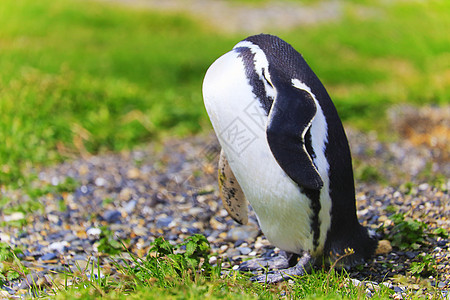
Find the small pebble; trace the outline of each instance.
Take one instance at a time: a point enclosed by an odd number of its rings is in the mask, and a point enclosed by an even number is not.
[[[378,242],[378,246],[376,250],[375,255],[387,254],[391,252],[392,251],[392,247],[390,242],[387,240],[381,240]]]
[[[136,168],[133,168],[129,170],[128,169],[127,176],[130,179],[135,179],[139,178],[141,174],[140,170]]]
[[[1,242],[5,242],[8,243],[11,239],[10,235],[2,232],[0,232],[0,240]]]
[[[173,219],[172,217],[161,217],[163,218],[158,218],[158,220],[156,222],[156,227],[161,228],[165,228],[169,226],[172,223]]]
[[[217,256],[211,256],[209,260],[209,264],[213,265],[217,263]]]
[[[106,222],[111,223],[117,223],[121,222],[122,217],[121,213],[117,210],[108,210],[104,212],[103,217],[104,218]]]
[[[122,201],[128,201],[131,197],[133,193],[133,190],[130,188],[126,188],[122,189],[119,195],[119,199]]]
[[[132,200],[128,202],[124,207],[125,212],[128,214],[132,213],[134,210],[137,204],[137,201],[133,200]]]
[[[89,228],[86,232],[87,235],[96,239],[98,239],[101,233],[102,232],[100,228]]]
[[[80,189],[81,193],[85,194],[88,193],[88,187],[84,185],[80,187]]]
[[[442,247],[446,246],[449,242],[448,240],[441,240],[437,242],[437,246]]]
[[[95,185],[101,187],[101,186],[105,186],[106,184],[106,180],[104,178],[100,177],[99,177],[95,179]]]
[[[53,260],[57,258],[57,255],[53,253],[47,253],[43,255],[38,259],[44,261]]]
[[[247,255],[252,251],[251,248],[247,247],[238,247],[237,250],[239,250],[240,254],[245,255]]]
[[[231,258],[241,255],[241,251],[240,253],[239,249],[233,248],[229,248],[231,249],[228,249],[226,253],[227,255],[227,257]]]
[[[357,279],[351,278],[350,277],[350,282],[351,282],[353,286],[358,287],[360,284],[361,286],[361,281]]]
[[[260,231],[256,225],[244,225],[242,226],[238,226],[231,229],[228,233],[228,237],[233,240],[235,241],[240,240],[254,240]]]
[[[78,239],[79,238],[75,235],[71,233],[69,233],[64,236],[64,240],[68,242],[69,243],[73,241]]]
[[[25,217],[24,213],[20,212],[15,212],[9,215],[5,215],[4,214],[3,219],[5,222],[9,222],[21,220],[25,218]]]
[[[55,242],[51,244],[48,246],[49,250],[57,251],[58,252],[61,254],[63,254],[69,245],[67,241],[62,241],[60,242]]]

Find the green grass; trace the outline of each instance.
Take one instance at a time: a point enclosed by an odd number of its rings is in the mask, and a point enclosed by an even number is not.
[[[81,6],[77,1],[3,1],[0,13],[0,49],[2,53],[0,57],[0,98],[0,141],[0,182],[9,183],[20,179],[24,169],[31,166],[56,161],[70,155],[107,150],[117,151],[147,142],[164,131],[180,134],[196,132],[207,125],[206,116],[202,107],[201,80],[208,66],[230,43],[224,39],[215,39],[212,33],[185,17],[177,15],[165,15],[114,8],[93,3]]]
[[[253,283],[249,280],[251,275],[222,268],[220,259],[214,266],[209,263],[212,254],[207,239],[201,235],[193,235],[175,246],[160,237],[151,244],[148,255],[141,258],[132,253],[126,251],[125,244],[121,244],[123,253],[117,256],[105,257],[105,252],[98,256],[99,260],[107,259],[110,263],[104,263],[104,267],[100,268],[98,263],[91,261],[70,271],[69,269],[64,273],[55,273],[47,276],[47,283],[39,286],[35,283],[30,283],[30,288],[20,292],[31,294],[38,298],[73,299],[229,299],[357,299],[366,298],[368,287],[352,279],[345,270],[337,271],[334,263],[330,269],[312,270],[310,274],[298,277],[293,277],[290,283],[283,282],[276,285]],[[0,242],[0,285],[16,280],[22,279],[33,272],[21,262],[23,255],[21,250]],[[411,273],[418,277],[436,273],[436,264],[431,255],[422,258],[419,262],[411,264]],[[372,299],[391,299],[394,291],[381,284],[370,291]],[[404,295],[409,299],[419,299],[424,295],[422,290],[417,291],[407,289]],[[440,299],[440,291],[428,287],[427,291],[433,293],[433,299]]]
[[[268,285],[250,282],[248,275],[233,271],[221,269],[220,264],[212,266],[207,262],[211,255],[209,245],[205,237],[201,235],[194,235],[181,244],[174,246],[161,238],[156,239],[152,245],[148,256],[144,258],[139,258],[130,253],[130,258],[117,260],[113,266],[119,271],[114,276],[102,275],[96,263],[88,263],[84,269],[80,268],[76,271],[54,279],[51,290],[47,290],[42,296],[55,294],[57,299],[92,299],[100,297],[107,299],[274,299],[282,298],[295,299],[301,298],[310,299],[351,299],[365,297],[365,288],[360,285],[355,285],[344,271],[339,272],[333,269],[327,272],[322,270],[300,277],[294,278],[290,285],[284,282],[277,285]],[[375,299],[387,299],[393,292],[382,285],[374,294]],[[224,271],[228,274],[223,276]]]
[[[43,291],[33,284],[29,291],[37,297],[49,297],[59,299],[219,299],[365,299],[370,288],[371,299],[391,299],[394,293],[391,289],[381,284],[377,287],[371,288],[353,280],[345,270],[337,271],[334,264],[330,270],[314,270],[309,274],[298,277],[293,277],[290,283],[283,282],[276,285],[253,283],[249,280],[250,275],[222,268],[220,263],[211,266],[208,262],[211,254],[208,242],[203,235],[195,235],[174,246],[160,237],[154,241],[147,257],[140,258],[131,253],[126,256],[116,256],[111,267],[118,271],[110,275],[107,268],[101,270],[96,262],[89,262],[83,267],[79,266],[74,272],[68,271],[64,274],[53,274],[51,282]],[[7,276],[14,278],[27,275],[28,271],[17,258],[18,251],[0,243],[0,259],[5,265],[0,275],[0,280],[7,280]],[[434,272],[434,263],[429,261],[431,256],[423,258],[421,263],[414,264],[411,272]],[[415,300],[423,297],[423,291],[405,290],[404,297]],[[435,290],[432,299],[440,299],[439,291]]]
[[[118,151],[148,142],[165,134],[183,135],[211,129],[202,104],[201,89],[202,79],[208,65],[245,36],[237,35],[223,35],[183,15],[155,13],[93,3],[85,4],[68,0],[17,1],[3,0],[0,12],[0,112],[0,184],[22,186],[25,171],[31,167],[52,163],[88,152],[95,153],[107,150]],[[329,90],[343,119],[363,129],[386,128],[384,112],[390,105],[401,102],[445,104],[450,97],[450,58],[448,54],[450,39],[445,28],[450,28],[450,2],[436,0],[424,2],[400,2],[387,7],[375,3],[366,7],[366,17],[361,16],[361,6],[349,4],[342,20],[283,32],[274,32],[291,43],[302,53]]]

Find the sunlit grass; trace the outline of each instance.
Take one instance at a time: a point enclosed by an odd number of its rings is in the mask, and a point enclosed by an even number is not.
[[[219,49],[229,47],[225,38],[217,39],[208,31],[186,17],[175,15],[163,15],[104,6],[93,2],[82,7],[78,1],[27,1],[3,1],[0,13],[0,46],[2,53],[0,57],[0,109],[2,116],[0,123],[0,182],[9,183],[21,179],[23,171],[30,166],[54,162],[68,156],[105,150],[117,151],[144,143],[164,132],[183,134],[197,132],[207,124],[201,97],[201,83],[203,75],[211,61],[220,54]]]
[[[99,297],[110,299],[277,299],[281,298],[294,299],[360,299],[366,296],[366,288],[353,282],[345,271],[336,271],[333,266],[331,270],[318,270],[304,276],[292,278],[291,282],[283,282],[276,285],[256,283],[249,280],[249,275],[221,268],[220,264],[213,266],[208,264],[209,248],[204,248],[195,259],[201,265],[191,265],[186,261],[193,258],[186,251],[176,252],[172,251],[178,246],[172,246],[162,239],[158,239],[153,245],[149,255],[145,258],[139,258],[132,254],[125,260],[121,258],[113,265],[117,270],[117,274],[110,276],[101,273],[97,265],[92,262],[72,273],[67,273],[55,281],[52,290],[46,293],[57,295],[57,299],[93,299]],[[387,299],[394,292],[382,285],[371,295],[376,299]],[[198,235],[190,238],[192,243],[200,237],[200,241],[207,241],[204,237]]]
[[[195,235],[188,238],[182,243],[175,245],[159,237],[151,244],[147,257],[140,257],[127,251],[123,243],[122,254],[112,256],[110,252],[100,253],[96,257],[74,267],[67,266],[66,272],[49,274],[46,278],[46,284],[30,283],[30,288],[21,292],[31,294],[36,298],[67,299],[233,299],[383,299],[391,299],[394,295],[394,291],[384,284],[377,285],[352,279],[346,271],[337,269],[335,264],[326,269],[314,269],[308,274],[298,277],[292,277],[289,281],[276,284],[255,283],[250,280],[251,274],[243,273],[222,267],[220,258],[214,266],[209,263],[211,257],[216,254],[211,252],[207,239],[201,235]],[[13,249],[5,243],[0,243],[0,262],[2,266],[0,273],[0,285],[17,278],[23,278],[32,271],[23,265],[19,258],[22,252],[17,248]],[[407,289],[401,294],[409,299],[418,299],[424,296],[422,290],[418,291]],[[426,290],[435,299],[442,297],[439,290],[430,288]]]

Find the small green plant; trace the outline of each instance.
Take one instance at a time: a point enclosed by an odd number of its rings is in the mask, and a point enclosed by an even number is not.
[[[407,218],[406,218],[404,213],[399,213],[393,215],[389,217],[393,222],[394,224],[392,228],[388,237],[391,242],[392,246],[399,248],[400,250],[411,249],[417,249],[426,243],[427,238],[430,239],[442,238],[445,239],[449,237],[449,234],[447,230],[443,228],[437,228],[432,231],[428,228],[427,224],[423,222]],[[380,229],[382,232],[385,228],[381,227]]]
[[[57,202],[58,210],[61,212],[66,212],[67,210],[67,206],[64,200],[65,199],[58,199]]]
[[[77,180],[71,177],[66,177],[63,182],[61,182],[55,185],[49,184],[44,185],[37,188],[26,188],[28,196],[32,199],[37,199],[47,194],[60,194],[66,192],[71,193],[75,191],[76,189],[80,184]]]
[[[393,205],[388,205],[385,210],[386,210],[387,213],[395,213],[397,211],[397,207]]]
[[[66,177],[64,181],[54,186],[55,191],[59,193],[65,193],[63,192],[71,193],[75,191],[78,186],[80,186],[80,183],[75,179],[71,177]]]
[[[108,204],[110,204],[114,202],[114,199],[110,197],[108,197],[104,199],[103,200],[102,202],[104,206]]]
[[[20,212],[26,215],[26,214],[41,210],[43,209],[43,204],[36,201],[30,200],[24,202],[4,208],[3,212],[6,214],[10,214],[16,212]]]
[[[333,268],[327,271],[325,270],[317,270],[313,269],[309,274],[294,279],[294,283],[293,287],[289,292],[288,299],[368,299],[366,290],[367,286],[362,282],[351,278],[345,268],[338,270]],[[384,285],[380,285],[375,297],[373,298],[380,299],[388,299],[392,295],[393,291]]]
[[[435,272],[436,272],[436,261],[434,257],[432,255],[428,254],[423,254],[420,256],[420,261],[416,262],[412,262],[410,266],[410,270],[411,274],[417,277],[427,277],[431,275]]]
[[[438,237],[445,239],[447,239],[449,235],[447,229],[440,227],[441,228],[436,228],[431,235],[431,236]]]
[[[124,246],[121,242],[114,239],[114,235],[112,231],[107,228],[106,226],[103,226],[99,229],[101,229],[101,233],[100,234],[97,248],[99,252],[112,255],[118,254],[125,250]]]
[[[356,177],[360,180],[364,182],[381,182],[383,181],[383,177],[380,173],[375,167],[369,165],[365,165],[356,170]]]
[[[179,244],[173,245],[160,236],[151,243],[148,255],[143,260],[130,253],[131,258],[134,264],[125,266],[116,263],[116,268],[123,274],[128,277],[132,277],[137,285],[141,287],[155,286],[161,288],[173,288],[178,285],[220,278],[221,269],[220,264],[214,267],[209,263],[210,253],[210,245],[206,238],[202,235],[197,234],[188,238],[183,242]]]
[[[6,243],[0,241],[0,286],[4,285],[8,281],[14,280],[19,278],[29,272],[27,270],[23,265],[18,257],[19,254],[23,254],[19,248],[13,248]]]
[[[416,185],[412,182],[404,182],[400,187],[400,191],[407,195],[410,195],[417,191]]]
[[[126,299],[168,299],[256,299],[254,290],[260,286],[255,284],[255,289],[251,283],[238,273],[221,278],[221,265],[213,266],[209,265],[210,247],[206,238],[201,235],[195,235],[187,238],[184,242],[174,245],[161,237],[156,239],[150,246],[149,253],[146,257],[140,258],[130,252],[124,256],[113,260],[117,273],[112,276],[100,274],[100,265],[89,264],[84,268],[79,268],[73,273],[69,272],[65,274],[68,278],[61,284],[53,287],[53,292],[58,299],[74,298],[79,299],[98,297],[105,297],[109,299],[125,299],[117,295],[126,295]],[[68,280],[74,284],[67,285]]]
[[[395,214],[389,217],[394,222],[394,226],[391,231],[390,239],[393,246],[398,248],[402,250],[410,248],[414,249],[418,249],[424,242],[427,235],[425,231],[427,228],[427,224],[423,222],[415,220],[410,219],[406,219],[404,213]]]
[[[172,262],[178,274],[180,274],[187,270],[196,271],[201,269],[203,272],[207,274],[211,273],[212,268],[209,263],[210,249],[209,243],[203,235],[195,234],[179,244],[174,246],[161,237],[157,238],[152,244],[147,257],[147,261],[151,261],[157,259],[167,259]]]

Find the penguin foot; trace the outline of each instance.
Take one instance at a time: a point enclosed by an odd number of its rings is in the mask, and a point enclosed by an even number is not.
[[[290,267],[290,259],[294,254],[289,253],[289,254],[282,250],[279,255],[273,257],[267,258],[259,258],[246,261],[240,264],[238,270],[241,271],[260,271],[264,269],[269,270],[281,269],[285,269]]]
[[[276,283],[281,281],[286,280],[292,279],[292,277],[305,275],[311,268],[314,262],[314,260],[309,253],[305,252],[299,260],[296,265],[292,267],[274,271],[269,272],[265,274],[252,277],[251,280],[256,281],[262,283]]]

